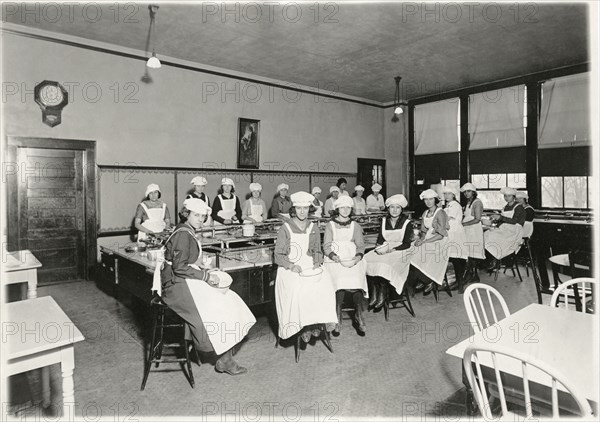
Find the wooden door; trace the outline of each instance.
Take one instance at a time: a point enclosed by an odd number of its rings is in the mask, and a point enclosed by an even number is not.
[[[375,183],[379,183],[382,187],[381,194],[386,198],[386,181],[385,176],[386,172],[385,169],[386,161],[381,159],[371,159],[357,158],[357,184],[362,185],[365,189],[363,196],[365,198],[372,193],[371,186]]]
[[[32,138],[10,138],[9,143],[9,156],[18,167],[8,179],[9,237],[9,245],[11,249],[30,250],[43,265],[38,270],[38,283],[83,279],[88,279],[89,274],[95,263],[96,238],[95,203],[95,172],[88,173],[85,168],[88,159],[95,156],[84,147],[93,143],[88,141],[75,141]],[[92,171],[96,164],[92,161]]]

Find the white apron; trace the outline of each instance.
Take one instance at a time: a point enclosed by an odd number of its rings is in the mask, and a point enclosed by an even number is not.
[[[483,227],[481,221],[479,223],[467,226],[463,226],[466,240],[465,243],[465,248],[469,257],[480,259],[485,259]],[[479,199],[475,199],[472,203],[466,206],[463,215],[463,223],[473,220],[475,218],[473,214],[472,207],[475,201],[480,201]]]
[[[325,270],[329,272],[330,277],[333,283],[334,290],[339,290],[362,289],[365,297],[368,297],[368,286],[366,278],[367,264],[363,258],[355,265],[349,268],[333,261],[329,257],[325,257]],[[328,222],[331,226],[333,234],[333,239],[331,243],[332,249],[338,256],[342,260],[354,258],[356,254],[356,244],[351,240],[354,232],[354,224],[358,223],[352,222],[347,228],[341,229],[336,228],[335,222]]]
[[[525,221],[523,228],[522,235],[523,238],[527,237],[528,239],[532,236],[534,229],[533,225],[533,221]],[[529,208],[533,209],[534,208],[529,205],[528,205],[523,208],[527,209]]]
[[[400,295],[401,294],[409,272],[409,268],[411,260],[410,258],[414,250],[412,247],[407,249],[398,251],[393,251],[383,255],[379,255],[375,251],[371,251],[365,255],[364,259],[367,263],[367,275],[372,276],[378,276],[387,279]],[[396,230],[385,230],[386,218],[382,218],[382,235],[389,244],[390,248],[398,247],[402,243],[409,220],[407,219],[401,228]]]
[[[223,293],[202,280],[194,279],[185,279],[210,341],[217,355],[221,354],[230,349],[242,340],[256,321],[255,317],[242,299],[232,290]],[[158,261],[155,270],[152,290],[156,290],[157,294],[161,295],[160,272],[163,263],[170,265],[168,261],[162,260]],[[202,250],[201,243],[197,240],[200,253],[198,259],[195,264],[188,264],[196,269],[200,269],[199,265],[202,265]],[[184,230],[188,231],[193,235],[190,230],[183,228],[174,232],[169,239],[177,232]],[[158,275],[158,286],[157,283],[157,273]]]
[[[232,219],[236,214],[236,196],[234,195],[229,199],[224,198],[222,195],[218,195],[220,200],[222,209],[216,214],[223,219]],[[223,224],[214,220],[214,225],[223,225]]]
[[[522,240],[523,227],[519,224],[511,224],[503,223],[497,228],[486,231],[484,235],[485,249],[497,259],[501,259],[509,255],[517,250]],[[501,215],[508,218],[512,218],[514,214],[514,208],[509,211],[502,211]]]
[[[449,257],[447,252],[448,238],[446,237],[438,241],[427,243],[423,243],[420,247],[415,247],[415,251],[411,258],[411,264],[421,271],[425,275],[439,285],[442,285],[446,271]],[[437,208],[431,217],[426,217],[427,211],[423,213],[423,224],[427,231],[425,238],[426,240],[434,236],[433,221],[436,215],[441,209]]]
[[[318,218],[322,217],[323,209],[323,202],[319,200],[318,199],[319,205],[317,205],[313,202],[312,206],[313,205],[315,209],[313,216]]]
[[[376,197],[372,194],[367,197],[366,202],[367,213],[376,212],[381,212],[380,207],[385,205],[384,201],[383,200],[383,196],[380,194]],[[373,209],[370,212],[369,209]]]
[[[448,206],[444,210],[448,217],[448,222],[449,226],[448,233],[448,244],[447,249],[449,258],[455,258],[468,259],[468,250],[465,246],[466,238],[465,231],[462,225],[463,214],[460,205],[457,201],[451,201]]]
[[[297,333],[305,326],[323,323],[337,323],[335,292],[327,271],[323,271],[320,277],[303,277],[298,273],[279,267],[277,273],[275,294],[277,311],[279,323],[279,338],[286,339]],[[309,225],[305,233],[293,233],[288,223],[284,223],[290,234],[290,248],[289,259],[295,264],[306,270],[313,268],[313,258],[306,254],[309,247],[309,237],[314,223]]]
[[[251,202],[250,203],[251,207],[250,212],[250,217],[256,222],[262,222],[263,220],[263,216],[264,210],[262,205],[260,202],[257,206]],[[251,198],[250,201],[252,201]],[[235,208],[235,203],[234,206]]]
[[[364,199],[362,198],[354,197],[353,200],[354,205],[353,209],[355,215],[365,215],[366,213],[366,203]]]
[[[140,204],[146,213],[148,217],[141,225],[155,233],[159,233],[165,230],[166,226],[164,219],[166,207],[166,203],[163,203],[161,208],[149,208],[143,203]],[[148,238],[147,233],[138,230],[138,241],[143,240]]]

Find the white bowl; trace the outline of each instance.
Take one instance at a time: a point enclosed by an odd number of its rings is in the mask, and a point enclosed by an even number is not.
[[[247,222],[243,224],[242,229],[243,236],[247,237],[251,237],[254,236],[255,232],[255,228],[254,224],[250,223],[251,222]]]
[[[386,253],[389,251],[390,247],[390,246],[388,242],[384,242],[383,244],[375,248],[375,251],[381,253]]]
[[[492,224],[492,220],[488,217],[482,217],[481,220],[482,225],[487,226],[491,226]]]
[[[354,266],[356,261],[355,258],[352,258],[348,259],[340,260],[339,264],[340,263],[343,266],[347,268],[350,268]]]
[[[233,280],[231,276],[227,273],[223,271],[218,270],[216,271],[211,272],[211,275],[216,275],[219,279],[219,284],[216,286],[211,286],[213,287],[223,294],[226,294],[229,289],[231,285]]]
[[[304,269],[300,274],[300,276],[309,279],[319,279],[322,273],[323,273],[323,269],[320,267],[316,267],[318,268],[312,268]]]

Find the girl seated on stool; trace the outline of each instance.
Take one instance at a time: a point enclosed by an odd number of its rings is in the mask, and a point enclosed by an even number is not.
[[[323,255],[318,227],[308,220],[309,207],[314,200],[313,195],[301,191],[291,195],[292,207],[290,211],[291,218],[285,221],[278,233],[274,254],[275,262],[278,266],[276,281],[275,295],[279,326],[278,336],[282,339],[286,339],[300,332],[305,327],[313,326],[317,324],[326,324],[327,331],[332,331],[337,321],[335,301],[335,293],[332,282],[327,271],[322,271],[320,275],[316,273],[306,277],[306,273],[311,274],[313,270],[320,268],[323,261]],[[302,332],[302,341],[309,342],[312,336],[320,336],[320,329],[314,328]]]
[[[448,263],[448,255],[447,251],[448,237],[447,225],[448,221],[446,213],[440,208],[437,205],[439,201],[437,192],[432,189],[428,189],[420,194],[420,198],[424,201],[427,209],[423,214],[420,235],[414,244],[415,248],[411,260],[411,264],[415,270],[414,275],[421,280],[416,286],[416,290],[424,289],[424,295],[429,294],[435,287],[434,283],[441,286],[443,283]]]
[[[397,293],[401,294],[409,272],[410,258],[413,252],[411,245],[413,234],[413,226],[408,217],[402,214],[402,210],[409,204],[403,194],[397,194],[388,198],[385,203],[388,208],[388,215],[382,219],[380,230],[377,241],[377,247],[382,246],[386,241],[389,245],[387,252],[377,248],[364,256],[367,263],[367,275],[382,278],[385,282],[374,278],[373,294],[368,305],[378,308],[382,306],[386,298],[387,288],[387,281],[396,289]]]
[[[362,227],[350,218],[353,204],[352,197],[346,196],[341,196],[335,201],[334,206],[338,213],[326,226],[324,238],[325,268],[332,280],[336,296],[337,323],[333,333],[339,334],[341,327],[341,312],[343,299],[346,291],[351,292],[354,305],[356,310],[355,319],[359,332],[365,333],[366,329],[363,317],[364,303],[364,297],[368,295],[368,287],[366,279],[366,262],[362,259],[365,248]],[[340,262],[345,262],[347,267]]]

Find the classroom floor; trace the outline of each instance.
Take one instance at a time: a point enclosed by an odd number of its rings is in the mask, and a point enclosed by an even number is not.
[[[172,372],[151,372],[144,392],[140,390],[144,366],[146,326],[141,308],[128,306],[100,290],[94,282],[74,282],[39,288],[39,296],[51,295],[87,338],[75,347],[75,387],[76,415],[94,419],[99,416],[109,417],[192,416],[229,415],[230,420],[295,419],[299,416],[313,420],[367,417],[421,417],[440,415],[465,415],[464,388],[461,378],[461,361],[445,353],[446,349],[471,335],[462,296],[453,291],[453,298],[441,291],[438,304],[432,295],[425,297],[419,293],[411,300],[417,317],[412,318],[405,309],[390,309],[389,321],[385,322],[383,312],[366,314],[367,334],[363,337],[357,335],[349,320],[345,320],[341,336],[332,338],[333,354],[320,342],[309,346],[301,354],[299,363],[295,362],[293,344],[275,348],[275,339],[266,316],[261,316],[234,359],[249,369],[247,374],[235,377],[215,372],[213,363],[193,364],[196,385],[193,390],[176,364],[165,365]],[[507,272],[494,281],[489,275],[481,275],[482,282],[492,285],[500,291],[512,313],[537,301],[533,277],[526,278],[521,282]],[[56,366],[51,369],[53,403],[60,403],[60,369]],[[34,407],[20,411],[22,417],[39,417],[40,409]],[[28,381],[35,384],[35,376]]]

